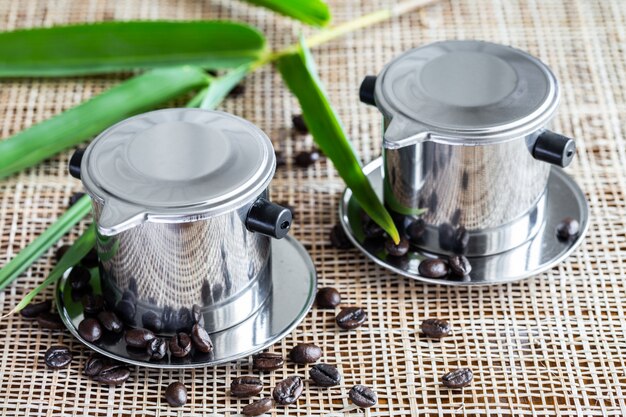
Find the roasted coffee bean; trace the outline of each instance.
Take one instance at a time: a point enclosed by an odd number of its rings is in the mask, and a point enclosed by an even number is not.
[[[319,360],[322,355],[322,351],[317,345],[310,343],[300,343],[291,349],[289,356],[291,361],[297,363],[302,364],[313,363]]]
[[[400,257],[406,255],[409,249],[409,242],[405,239],[401,239],[399,243],[395,244],[393,240],[389,238],[385,242],[385,248],[388,254],[389,255],[395,257]]]
[[[337,224],[331,229],[330,236],[330,241],[333,247],[340,249],[349,249],[353,246],[352,243],[347,236],[341,225]]]
[[[98,375],[103,368],[108,362],[109,360],[100,355],[93,352],[89,357],[85,363],[83,370],[83,374],[92,377]]]
[[[435,338],[441,338],[451,335],[452,329],[450,325],[447,321],[438,319],[425,319],[421,324],[421,330],[424,335],[428,337]]]
[[[131,347],[140,348],[146,348],[149,343],[156,338],[155,334],[151,331],[146,329],[138,328],[130,329],[125,332],[125,340],[127,345]]]
[[[75,290],[83,290],[88,287],[91,279],[91,275],[89,270],[79,265],[73,267],[70,273],[68,278],[71,288]]]
[[[55,251],[55,259],[58,263],[63,256],[71,246],[69,245],[64,245],[60,247]]]
[[[113,386],[122,384],[128,379],[130,375],[130,371],[125,365],[115,362],[104,361],[105,362],[97,375],[93,376],[93,380],[104,384]]]
[[[443,375],[442,380],[443,385],[449,388],[462,388],[468,386],[472,382],[473,378],[473,373],[470,369],[466,368],[460,368]]]
[[[228,97],[232,98],[236,98],[242,96],[245,92],[245,85],[240,83],[235,86],[229,91],[228,96]]]
[[[270,411],[272,407],[272,400],[269,398],[262,398],[247,405],[242,409],[242,413],[246,416],[252,417],[259,416],[266,413]]]
[[[575,219],[571,217],[567,217],[561,221],[557,226],[556,230],[557,236],[560,240],[568,240],[574,238],[578,235],[580,227],[579,222]]]
[[[454,246],[454,251],[461,254],[465,252],[469,243],[470,236],[465,227],[461,226],[455,231]]]
[[[275,370],[281,368],[284,364],[284,360],[283,356],[277,353],[264,352],[256,355],[253,358],[253,368],[260,371],[270,371]]]
[[[157,333],[161,331],[163,327],[163,324],[160,315],[159,315],[153,311],[146,311],[142,316],[142,323],[143,327]]]
[[[292,123],[294,128],[296,132],[303,134],[307,134],[309,131],[305,121],[302,115],[298,114],[299,115],[294,115],[292,118]]]
[[[178,310],[177,317],[177,331],[189,332],[195,324],[192,315],[191,311],[186,307],[182,307]]]
[[[82,295],[81,301],[85,313],[88,314],[95,315],[102,311],[104,307],[104,298],[100,295],[88,294]]]
[[[335,386],[339,384],[341,380],[341,375],[336,367],[328,364],[321,363],[313,366],[309,371],[309,375],[316,385],[324,387],[328,387]]]
[[[448,265],[444,260],[435,258],[436,259],[426,259],[420,262],[418,269],[419,274],[425,277],[432,278],[443,278],[449,273],[449,269]]]
[[[115,311],[118,317],[128,324],[134,324],[134,318],[136,310],[136,307],[134,303],[128,300],[122,299],[116,304]]]
[[[339,292],[335,288],[329,287],[325,287],[318,290],[316,297],[316,304],[318,308],[327,309],[333,309],[339,305],[341,301],[341,296]]]
[[[59,369],[68,366],[71,361],[73,357],[70,351],[67,347],[61,346],[52,346],[46,351],[44,356],[45,364],[50,368],[55,369]]]
[[[233,379],[231,383],[231,395],[238,397],[248,397],[253,396],[258,394],[262,391],[263,387],[263,383],[259,378],[252,376],[244,376]]]
[[[21,315],[26,318],[35,318],[41,314],[50,311],[52,304],[51,300],[46,300],[39,303],[31,303],[24,307],[20,312]]]
[[[64,325],[60,317],[57,313],[45,312],[38,315],[36,319],[40,327],[53,330],[57,330],[64,329]]]
[[[124,300],[136,305],[136,297],[137,299],[135,292],[134,292],[129,289],[128,289],[124,291],[122,295],[122,300]]]
[[[281,167],[286,165],[286,159],[282,151],[275,151],[276,167]]]
[[[460,255],[449,257],[448,262],[450,272],[454,275],[458,277],[463,277],[469,275],[472,269],[471,265],[467,257]]]
[[[174,357],[181,358],[187,356],[191,350],[192,345],[191,338],[185,333],[180,332],[173,336],[170,340],[169,344],[169,348],[171,353]]]
[[[187,390],[185,386],[180,382],[172,382],[167,388],[165,392],[165,398],[168,404],[173,407],[181,407],[187,403]]]
[[[103,328],[110,332],[116,333],[120,333],[123,329],[123,324],[114,312],[102,311],[97,316],[99,321]]]
[[[162,338],[157,337],[150,341],[147,346],[146,350],[151,359],[158,360],[162,359],[166,356],[167,352],[167,345],[166,341]]]
[[[194,304],[191,311],[192,314],[193,324],[197,324],[204,328],[205,325],[204,316],[201,309],[200,305]]]
[[[78,332],[83,338],[89,342],[94,342],[98,341],[101,337],[103,332],[102,327],[98,321],[94,318],[86,318],[81,321],[78,327]]]
[[[411,242],[415,243],[419,242],[425,231],[426,225],[425,220],[418,218],[410,223],[406,229],[407,236]]]
[[[301,378],[297,376],[291,376],[277,383],[272,393],[274,400],[279,404],[284,405],[294,404],[302,393],[303,389],[303,384]]]
[[[349,392],[349,397],[354,404],[360,407],[364,408],[368,408],[376,405],[377,401],[377,396],[375,392],[370,388],[366,386],[362,385],[354,385]]]
[[[131,292],[136,297],[138,293],[138,287],[137,280],[133,277],[131,277],[128,283],[127,291]]]
[[[163,310],[161,315],[161,319],[163,328],[163,330],[168,332],[175,330],[176,324],[176,314],[170,306],[166,306]],[[203,290],[204,292],[204,285]]]
[[[300,167],[306,168],[316,163],[320,158],[319,152],[315,150],[309,151],[303,151],[299,153],[295,156],[295,164]]]
[[[447,223],[442,223],[438,228],[439,241],[439,245],[442,249],[447,251],[453,249],[455,245],[455,230],[453,226]]]
[[[363,308],[357,307],[348,307],[341,310],[339,314],[336,317],[336,322],[339,327],[347,330],[354,329],[361,326],[365,322],[367,318],[367,314]]]
[[[213,344],[209,335],[205,329],[197,324],[193,326],[191,334],[191,338],[194,345],[197,350],[204,353],[210,353],[213,349]]]
[[[81,259],[80,264],[83,266],[87,268],[93,268],[98,266],[99,262],[99,260],[97,252],[95,249],[92,249]]]
[[[83,192],[74,192],[70,197],[68,203],[68,208],[71,207],[86,194]]]
[[[377,223],[372,220],[368,220],[368,221],[363,223],[363,231],[366,238],[370,239],[374,239],[383,238],[385,235],[385,231]]]

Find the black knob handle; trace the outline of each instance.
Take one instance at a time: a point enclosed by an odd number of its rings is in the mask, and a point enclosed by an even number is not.
[[[376,105],[374,96],[375,94],[375,89],[376,81],[377,77],[375,76],[367,75],[363,80],[360,87],[359,91],[359,95],[360,101],[366,104],[372,105]]]
[[[263,198],[259,198],[252,206],[248,213],[246,221],[246,226],[248,230],[266,235],[275,238],[280,239],[286,236],[291,226],[292,218],[292,214],[290,210],[284,207],[269,201]]]
[[[535,142],[532,152],[532,154],[535,159],[550,163],[562,167],[566,167],[571,163],[575,155],[576,147],[575,141],[571,138],[559,134],[548,130],[546,130],[539,135]]]
[[[85,151],[86,150],[81,148],[76,150],[72,156],[69,162],[69,172],[71,176],[77,179],[81,179],[81,175],[80,172],[82,159]]]

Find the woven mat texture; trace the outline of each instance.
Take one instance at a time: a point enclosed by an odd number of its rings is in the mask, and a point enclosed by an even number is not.
[[[318,270],[320,285],[339,288],[347,305],[365,306],[369,313],[367,325],[357,331],[339,332],[333,323],[334,311],[312,309],[302,324],[272,350],[285,353],[297,342],[314,342],[323,348],[325,361],[339,365],[345,379],[339,388],[319,389],[308,385],[296,406],[274,410],[275,415],[323,415],[348,408],[348,389],[359,382],[376,388],[380,404],[363,412],[369,416],[626,416],[626,315],[622,300],[626,298],[626,139],[626,2],[619,0],[466,1],[453,0],[399,17],[316,48],[314,55],[332,101],[365,163],[380,155],[381,120],[376,110],[359,103],[357,90],[363,75],[377,73],[387,61],[408,48],[444,39],[482,39],[512,45],[530,52],[548,63],[560,79],[563,99],[553,128],[578,140],[578,157],[568,171],[585,191],[591,206],[591,227],[583,245],[569,259],[542,276],[509,285],[481,288],[459,288],[425,285],[388,273],[355,250],[341,252],[328,246],[328,232],[337,219],[337,207],[343,184],[331,164],[323,162],[304,170],[290,164],[279,170],[272,185],[272,198],[296,206],[295,236],[308,248]],[[45,331],[16,315],[0,321],[0,415],[182,415],[187,416],[236,415],[247,402],[230,397],[227,389],[233,377],[252,373],[250,360],[207,369],[168,371],[134,368],[127,384],[113,388],[98,385],[80,374],[89,352],[65,331]],[[292,43],[300,31],[312,32],[300,24],[239,2],[223,0],[125,0],[46,1],[0,1],[0,30],[68,23],[134,19],[199,19],[226,18],[250,22],[267,34],[274,48]],[[79,182],[66,176],[69,152],[0,182],[0,267],[65,211],[71,193],[82,190]],[[74,105],[128,77],[129,73],[105,76],[58,79],[3,80],[0,89],[0,137],[5,137]],[[297,152],[313,147],[311,137],[292,134],[290,117],[300,110],[274,70],[268,66],[247,78],[245,95],[227,100],[221,108],[246,118],[264,129],[290,161]],[[4,314],[47,275],[52,265],[52,249],[0,296]],[[335,22],[342,22],[389,5],[384,0],[332,1]],[[449,319],[455,327],[454,336],[438,342],[418,336],[421,320],[435,317]],[[76,354],[70,369],[50,371],[42,364],[44,352],[53,344],[69,345]],[[476,376],[472,385],[461,391],[444,389],[438,380],[445,371],[461,366],[472,368]],[[182,409],[169,408],[163,398],[165,387],[173,380],[182,380],[189,389],[189,403]],[[275,382],[291,374],[308,375],[305,367],[292,365],[263,377],[266,397]],[[59,244],[71,242],[85,226],[83,222]]]

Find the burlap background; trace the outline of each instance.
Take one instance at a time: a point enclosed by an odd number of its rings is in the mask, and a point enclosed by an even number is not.
[[[407,48],[443,39],[474,38],[510,44],[535,54],[550,65],[562,83],[563,98],[554,129],[578,138],[578,158],[569,170],[586,192],[591,205],[592,225],[583,247],[561,265],[537,278],[505,286],[467,289],[424,285],[387,273],[356,251],[341,252],[329,247],[327,233],[337,218],[337,203],[343,184],[330,164],[320,163],[309,169],[298,169],[290,164],[277,174],[272,186],[273,198],[296,206],[295,236],[308,247],[318,269],[320,285],[333,285],[343,293],[346,305],[361,305],[369,310],[369,323],[358,331],[339,332],[333,323],[333,312],[313,309],[304,322],[273,350],[284,352],[297,342],[310,341],[323,347],[325,361],[339,364],[345,379],[340,388],[320,389],[308,386],[297,405],[275,411],[280,415],[322,415],[348,407],[347,393],[352,384],[363,383],[375,387],[381,401],[365,415],[484,416],[626,416],[626,316],[622,300],[626,295],[626,220],[626,122],[626,3],[620,0],[586,1],[445,1],[421,12],[415,12],[338,40],[314,50],[321,76],[355,146],[366,163],[380,153],[380,119],[375,109],[359,104],[357,90],[363,75],[379,72],[384,63]],[[100,387],[80,374],[87,352],[66,332],[45,332],[17,316],[0,321],[0,413],[7,415],[186,415],[237,414],[245,402],[229,397],[227,387],[234,376],[251,373],[250,360],[214,368],[175,372],[133,368],[131,379],[119,388]],[[34,1],[0,1],[0,30],[74,22],[133,19],[196,19],[227,18],[251,22],[265,32],[275,48],[292,42],[301,29],[299,24],[238,2],[222,0]],[[52,160],[0,182],[0,265],[4,264],[64,211],[69,197],[81,184],[65,175],[70,150]],[[3,80],[0,87],[0,137],[5,137],[76,104],[129,76],[120,75],[58,79]],[[268,66],[247,79],[245,96],[227,100],[221,108],[251,120],[265,130],[288,158],[312,146],[311,138],[294,136],[288,131],[291,115],[299,112],[297,104],[283,86],[278,75]],[[5,313],[50,271],[52,253],[48,253],[0,296]],[[385,6],[383,0],[333,1],[334,21],[341,22]],[[438,342],[419,337],[418,326],[425,317],[447,318],[455,325],[455,336]],[[42,364],[43,353],[52,344],[67,344],[77,353],[70,369],[52,372]],[[462,391],[449,391],[438,383],[441,373],[463,365],[475,370],[475,383]],[[182,380],[190,390],[190,402],[182,410],[172,409],[163,402],[163,391],[171,380]],[[305,368],[291,366],[264,377],[266,396],[276,381],[290,374],[305,375]],[[72,242],[84,223],[63,241]]]

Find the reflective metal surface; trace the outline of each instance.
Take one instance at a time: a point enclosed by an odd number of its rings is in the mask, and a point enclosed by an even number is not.
[[[487,285],[511,282],[534,276],[551,268],[563,260],[581,243],[589,225],[589,216],[588,205],[583,192],[574,181],[559,168],[553,167],[550,171],[546,191],[544,220],[536,234],[525,243],[509,251],[488,256],[470,257],[472,273],[464,279],[449,278],[441,279],[433,279],[420,276],[418,270],[419,262],[428,257],[437,256],[425,251],[412,251],[404,257],[396,258],[387,256],[381,241],[366,239],[363,233],[362,211],[349,189],[344,191],[340,208],[340,217],[343,227],[354,244],[367,256],[378,264],[398,274],[424,282],[447,285]],[[570,215],[580,222],[580,232],[576,239],[568,241],[562,241],[557,238],[555,229],[558,223]],[[381,159],[377,159],[363,169],[382,200],[383,187]],[[515,229],[503,228],[502,234],[517,233]]]
[[[301,322],[311,307],[316,293],[316,274],[312,261],[304,248],[293,238],[286,236],[283,240],[271,240],[272,262],[270,270],[271,285],[269,295],[261,308],[245,321],[219,332],[210,333],[215,349],[211,354],[203,354],[193,350],[188,358],[180,359],[168,356],[161,361],[150,361],[144,353],[127,349],[122,335],[106,334],[99,342],[91,343],[81,338],[76,329],[84,317],[82,302],[73,300],[70,285],[66,285],[66,277],[58,283],[56,295],[56,304],[63,320],[72,334],[93,350],[120,361],[136,365],[157,368],[189,368],[215,365],[243,358],[266,348],[279,341]],[[97,294],[100,290],[100,280],[96,269],[92,275],[92,287]]]

